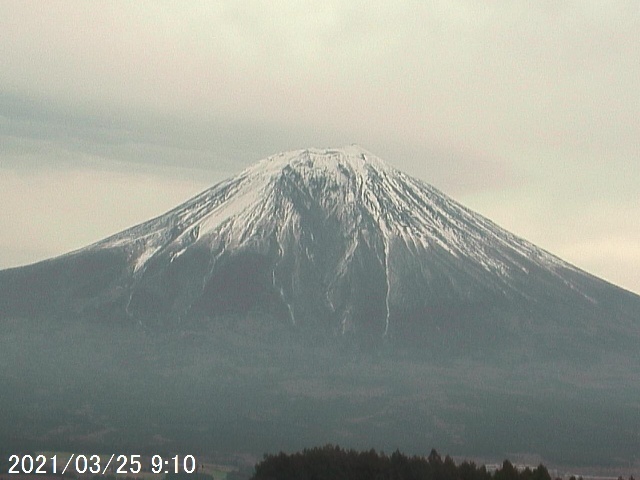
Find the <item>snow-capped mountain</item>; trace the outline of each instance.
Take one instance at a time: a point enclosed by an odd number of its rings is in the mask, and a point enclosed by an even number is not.
[[[147,450],[255,452],[296,449],[329,442],[391,451],[399,447],[418,453],[435,444],[465,456],[522,452],[556,456],[566,462],[624,458],[629,466],[638,458],[640,297],[594,277],[501,228],[432,187],[393,168],[358,146],[329,150],[310,149],[277,154],[216,185],[165,214],[72,253],[30,266],[0,271],[0,385],[0,410],[10,412],[11,422],[0,423],[0,446],[9,451],[41,448],[87,451]]]
[[[640,298],[593,277],[471,211],[428,184],[404,174],[357,145],[338,149],[309,149],[276,154],[254,164],[240,174],[218,184],[167,213],[80,250],[47,262],[6,272],[0,276],[5,292],[2,299],[8,311],[61,308],[78,312],[131,318],[143,324],[180,322],[190,318],[211,318],[232,312],[266,311],[296,326],[319,328],[337,335],[356,335],[374,339],[399,338],[418,343],[449,331],[462,346],[477,338],[495,338],[497,333],[526,335],[544,331],[572,337],[576,329],[591,337],[609,329],[639,333]],[[26,292],[36,292],[37,300],[22,300]]]

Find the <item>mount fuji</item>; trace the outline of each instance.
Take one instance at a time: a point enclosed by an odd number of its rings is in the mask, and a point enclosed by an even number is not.
[[[589,274],[473,212],[430,185],[397,170],[356,145],[335,149],[306,149],[271,155],[158,217],[76,251],[32,265],[0,271],[0,380],[8,394],[0,398],[0,410],[10,412],[16,421],[0,424],[0,447],[81,449],[202,449],[259,454],[281,448],[297,448],[326,442],[418,452],[435,446],[460,455],[504,455],[518,451],[564,462],[639,462],[640,297]]]
[[[391,167],[376,156],[355,145],[339,149],[309,149],[276,154],[257,163],[236,176],[218,184],[167,213],[80,250],[46,262],[1,273],[2,311],[13,313],[41,311],[128,318],[145,325],[176,325],[186,320],[256,310],[275,314],[294,327],[320,329],[331,335],[361,338],[375,343],[384,339],[417,345],[441,341],[468,348],[499,337],[544,336],[548,346],[580,335],[603,340],[618,332],[620,339],[638,338],[640,330],[640,298],[592,276],[503,229],[434,188]]]

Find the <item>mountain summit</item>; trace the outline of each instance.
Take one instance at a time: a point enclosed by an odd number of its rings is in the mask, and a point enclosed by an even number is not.
[[[50,261],[3,273],[5,309],[16,312],[20,306],[85,314],[135,319],[143,325],[180,323],[186,320],[255,311],[268,313],[296,327],[318,329],[337,336],[352,336],[374,343],[387,338],[418,346],[438,344],[466,348],[482,339],[489,341],[553,334],[555,339],[607,335],[612,331],[637,334],[640,298],[586,273],[505,230],[432,187],[393,168],[363,148],[355,145],[337,149],[308,149],[276,154],[260,161],[234,177],[220,183],[165,214],[85,248]]]

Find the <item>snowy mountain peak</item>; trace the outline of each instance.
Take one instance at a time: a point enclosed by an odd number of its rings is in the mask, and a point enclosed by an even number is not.
[[[268,157],[254,164],[250,169],[265,170],[271,168],[280,169],[287,165],[294,167],[299,165],[314,166],[321,168],[324,166],[343,164],[342,165],[351,167],[359,171],[367,164],[374,165],[379,168],[388,168],[384,161],[383,161],[370,152],[356,144],[352,144],[344,147],[324,149],[312,148],[282,152]]]
[[[102,241],[98,245],[106,247],[131,243],[145,243],[147,247],[136,264],[138,269],[157,251],[163,247],[168,238],[159,230],[175,232],[178,225],[182,238],[191,230],[197,229],[197,233],[191,233],[191,238],[220,233],[224,226],[242,230],[244,226],[259,223],[265,227],[290,213],[299,209],[301,201],[314,201],[326,207],[335,209],[345,205],[352,210],[357,197],[363,197],[371,209],[378,208],[370,187],[389,175],[398,173],[373,154],[356,145],[333,149],[308,149],[285,152],[273,155],[255,163],[236,176],[214,186],[163,216],[128,230]],[[244,233],[236,232],[238,236],[248,238]],[[269,225],[270,230],[276,229],[276,225]],[[295,201],[291,196],[301,197]]]
[[[122,249],[127,254],[130,279],[127,312],[144,311],[138,304],[165,281],[175,286],[168,309],[179,317],[188,313],[195,304],[208,311],[226,304],[220,292],[233,297],[226,283],[230,275],[240,283],[238,290],[262,277],[257,290],[283,308],[294,325],[302,318],[326,317],[343,333],[361,328],[364,321],[379,325],[378,335],[386,335],[393,330],[393,318],[439,303],[455,305],[486,301],[487,297],[499,301],[532,298],[530,283],[532,275],[558,287],[556,291],[575,295],[589,302],[595,302],[573,277],[581,271],[469,210],[430,185],[397,171],[357,144],[337,149],[307,149],[280,153],[261,160],[234,177],[216,185],[164,215],[95,244],[88,251]],[[172,276],[190,274],[177,283]]]
[[[270,156],[254,164],[238,176],[243,177],[263,178],[281,174],[284,171],[291,169],[298,171],[305,175],[312,176],[327,175],[335,177],[355,175],[366,177],[372,169],[380,171],[391,171],[390,167],[381,159],[356,144],[344,147],[329,149],[317,149],[313,148],[283,152]]]

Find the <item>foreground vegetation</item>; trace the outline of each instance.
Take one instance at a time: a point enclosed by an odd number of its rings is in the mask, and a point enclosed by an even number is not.
[[[409,457],[397,450],[389,456],[372,450],[364,452],[342,449],[338,446],[326,445],[291,454],[280,453],[275,455],[265,455],[264,459],[256,465],[253,480],[475,480],[553,480],[545,466],[541,465],[533,469],[529,468],[519,469],[507,460],[503,462],[502,467],[489,472],[485,466],[478,466],[474,463],[465,461],[458,465],[448,455],[444,459],[433,449],[428,457],[416,456]]]
[[[389,456],[372,450],[361,452],[353,450],[344,450],[337,446],[328,445],[323,447],[318,447],[291,454],[280,453],[276,455],[266,455],[262,462],[256,465],[254,480],[325,480],[440,480],[514,480],[551,480],[549,473],[545,467],[541,465],[534,470],[525,470],[519,473],[510,462],[505,461],[501,469],[497,470],[493,475],[483,466],[478,467],[474,463],[464,462],[457,466],[450,456],[443,458],[433,449],[428,457],[415,456],[409,457],[398,451]]]

